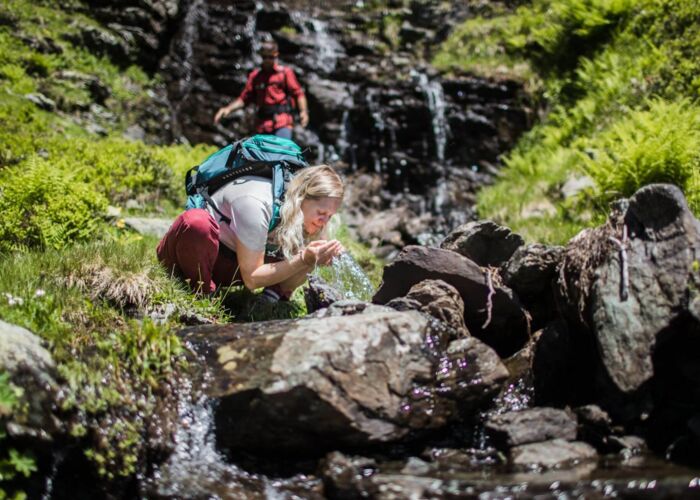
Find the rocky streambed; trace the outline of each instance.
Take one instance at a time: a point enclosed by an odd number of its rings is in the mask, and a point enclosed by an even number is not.
[[[564,247],[525,245],[518,236],[488,221],[466,224],[447,237],[441,247],[406,247],[388,267],[372,303],[339,300],[298,320],[190,328],[179,333],[202,368],[197,383],[210,404],[206,421],[218,462],[235,469],[233,484],[250,497],[315,498],[440,498],[657,497],[698,496],[699,437],[695,430],[700,404],[696,388],[698,327],[696,284],[700,276],[700,222],[692,216],[679,189],[669,185],[651,185],[621,203],[605,225],[582,232]],[[216,493],[224,497],[231,493],[217,481]]]
[[[669,185],[651,185],[621,203],[604,226],[582,232],[562,248],[523,244],[518,236],[485,220],[458,228],[443,243],[442,248],[409,246],[385,269],[383,283],[371,302],[338,301],[299,320],[190,328],[179,333],[202,367],[197,382],[210,402],[208,431],[219,459],[245,478],[258,486],[245,494],[342,498],[483,498],[573,496],[673,497],[698,495],[698,436],[694,430],[700,404],[696,389],[698,325],[695,291],[699,275],[700,223],[692,216],[679,189]]]
[[[562,248],[523,244],[517,236],[486,221],[465,225],[446,238],[442,248],[409,246],[385,270],[383,283],[371,302],[340,300],[298,319],[239,324],[195,326],[178,333],[189,352],[193,374],[180,384],[177,411],[156,416],[148,463],[132,487],[141,496],[160,498],[429,498],[667,497],[688,497],[700,495],[697,376],[699,327],[697,285],[700,274],[700,222],[692,216],[679,189],[669,185],[650,185],[620,203],[605,225],[584,231]],[[7,428],[60,455],[61,424],[51,411],[59,390],[49,356],[29,332],[6,326],[9,338],[2,348],[3,367],[32,392],[30,419]],[[50,479],[66,487],[59,465]]]

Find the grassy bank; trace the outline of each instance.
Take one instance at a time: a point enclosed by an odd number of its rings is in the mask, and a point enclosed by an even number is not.
[[[148,422],[177,372],[187,367],[175,332],[194,316],[217,322],[231,322],[255,297],[243,290],[230,290],[212,299],[197,298],[158,265],[155,256],[156,239],[133,233],[107,214],[110,205],[125,215],[174,216],[184,204],[183,172],[215,150],[212,146],[156,145],[129,138],[125,131],[135,124],[150,127],[144,110],[156,106],[151,97],[161,82],[137,66],[123,67],[107,57],[91,53],[80,40],[81,29],[105,29],[88,16],[80,2],[8,0],[0,5],[0,319],[29,329],[43,338],[57,363],[60,380],[66,387],[58,411],[66,419],[70,436],[92,462],[96,472],[107,480],[131,477],[143,463],[144,439]],[[35,473],[36,464],[30,450],[7,448],[3,425],[11,418],[23,419],[22,390],[0,372],[0,498],[22,494],[5,485]],[[257,319],[306,313],[300,290],[289,307],[259,312]],[[362,248],[340,235],[362,263],[379,273],[378,263]]]
[[[565,242],[582,228],[597,223],[604,217],[611,199],[630,195],[640,187],[653,182],[671,182],[682,188],[694,213],[700,212],[700,76],[700,61],[696,56],[700,47],[700,5],[680,0],[532,0],[510,10],[494,2],[487,14],[465,22],[446,40],[433,62],[445,72],[469,71],[492,77],[518,79],[540,98],[546,110],[546,117],[519,141],[515,149],[503,158],[503,175],[495,185],[482,191],[478,200],[479,216],[499,221],[524,235],[528,240],[555,243]],[[568,182],[585,176],[593,179],[593,186],[567,197],[562,189]]]

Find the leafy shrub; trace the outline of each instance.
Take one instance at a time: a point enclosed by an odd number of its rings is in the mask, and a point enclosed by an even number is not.
[[[482,73],[504,72],[521,79],[531,81],[536,88],[539,84],[530,67],[533,63],[540,73],[560,72],[574,68],[580,57],[592,53],[607,39],[617,25],[632,11],[636,4],[633,0],[562,0],[555,2],[548,0],[535,0],[530,4],[521,6],[511,12],[494,12],[491,17],[478,17],[468,20],[455,30],[438,52],[432,62],[441,69],[458,69],[466,67]]]
[[[631,0],[568,0],[556,2],[544,1],[536,2],[536,8],[544,9],[544,22],[534,27],[531,33],[531,42],[528,52],[545,69],[553,66],[558,69],[568,69],[574,67],[582,55],[588,54],[607,38],[611,31],[623,17],[638,3]]]
[[[662,182],[675,184],[684,189],[698,209],[697,200],[700,193],[688,192],[691,186],[696,186],[700,171],[700,108],[691,104],[686,100],[671,103],[661,100],[654,100],[648,110],[633,112],[624,119],[617,122],[590,143],[589,148],[592,158],[587,158],[585,164],[588,171],[596,181],[605,198],[630,196],[644,185]]]
[[[35,157],[22,165],[4,170],[0,183],[0,251],[18,247],[45,247],[60,248],[77,241],[86,241],[94,238],[101,220],[100,216],[106,208],[106,200],[84,183],[78,182],[68,173],[54,169],[49,162]]]
[[[8,449],[6,444],[1,443],[7,437],[5,425],[5,420],[18,412],[21,412],[23,389],[12,384],[8,373],[0,372],[0,446],[0,484],[0,498],[26,498],[25,492],[17,491],[8,492],[4,489],[6,484],[20,476],[27,478],[37,470],[34,458],[25,453],[19,451],[13,447]]]

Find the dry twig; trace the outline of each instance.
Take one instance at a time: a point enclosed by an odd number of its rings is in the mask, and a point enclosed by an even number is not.
[[[621,270],[621,281],[620,298],[622,302],[626,301],[628,299],[629,279],[629,274],[626,248],[628,240],[627,229],[626,225],[623,226],[623,234],[622,241],[612,236],[607,239],[617,246],[620,254]]]
[[[487,318],[485,322],[481,328],[484,329],[489,325],[492,318],[492,309],[493,305],[492,300],[495,294],[495,290],[492,281],[492,274],[493,270],[487,268],[486,275],[487,285],[489,289],[489,293],[487,297]]]

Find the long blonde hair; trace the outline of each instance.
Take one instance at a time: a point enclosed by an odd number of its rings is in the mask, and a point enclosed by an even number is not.
[[[305,168],[298,172],[290,182],[285,194],[285,198],[280,210],[280,222],[274,233],[274,241],[279,247],[286,259],[290,259],[303,248],[308,240],[325,238],[325,227],[314,236],[307,235],[304,229],[304,219],[301,207],[302,202],[307,199],[311,200],[329,197],[342,199],[344,192],[343,181],[335,171],[328,165],[320,165]]]

